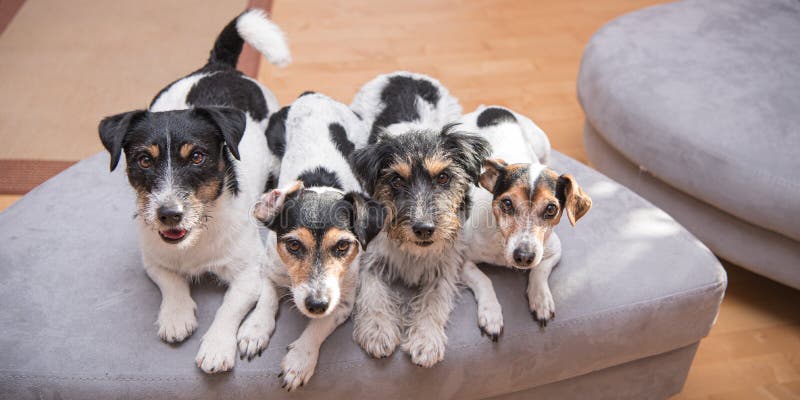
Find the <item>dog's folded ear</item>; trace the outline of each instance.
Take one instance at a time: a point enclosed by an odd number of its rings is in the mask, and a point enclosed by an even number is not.
[[[491,147],[488,141],[482,137],[475,134],[455,131],[457,124],[447,124],[440,133],[444,140],[444,148],[448,150],[452,156],[455,163],[462,167],[471,179],[474,184],[478,186],[481,173],[481,168],[485,159],[489,157],[491,153]]]
[[[120,159],[125,137],[127,135],[134,123],[144,116],[148,112],[145,110],[136,110],[107,117],[102,120],[98,126],[99,136],[102,143],[111,156],[110,169],[112,172],[116,167]]]
[[[384,170],[392,159],[393,154],[398,152],[397,143],[387,136],[381,140],[360,149],[354,150],[349,157],[349,162],[354,173],[356,175],[365,191],[371,194],[373,193]]]
[[[368,244],[382,229],[386,216],[386,208],[380,203],[359,192],[350,192],[345,195],[344,200],[352,205],[352,210],[350,223],[362,247],[366,248]]]
[[[506,161],[499,159],[486,159],[483,164],[484,170],[479,179],[479,182],[482,187],[490,192],[494,193],[494,192],[498,178],[505,173],[505,167],[508,165]]]
[[[275,230],[275,223],[280,212],[288,197],[304,188],[302,181],[296,181],[291,184],[283,188],[277,188],[263,194],[260,199],[256,204],[253,210],[253,216],[258,220],[265,224],[269,228]]]
[[[223,107],[198,107],[193,110],[216,126],[221,137],[233,157],[239,160],[240,156],[238,146],[244,134],[246,127],[246,117],[244,112],[238,109]]]
[[[592,205],[592,201],[588,194],[586,194],[578,184],[573,176],[569,174],[562,174],[558,179],[556,186],[556,196],[561,204],[562,209],[566,212],[571,225],[574,226],[578,220],[588,212]]]

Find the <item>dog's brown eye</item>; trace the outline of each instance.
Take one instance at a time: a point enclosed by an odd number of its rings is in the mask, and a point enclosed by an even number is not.
[[[288,251],[292,253],[297,253],[301,250],[302,246],[300,242],[300,241],[294,239],[290,239],[286,241],[285,245]]]
[[[336,245],[336,251],[341,255],[343,255],[349,250],[350,246],[350,242],[346,240],[340,240]]]
[[[141,168],[146,169],[150,168],[152,165],[152,158],[149,156],[145,155],[138,157],[138,163]]]
[[[514,209],[513,207],[513,203],[511,200],[506,198],[501,200],[500,205],[501,210],[505,212],[506,213],[512,213]]]
[[[391,186],[395,188],[395,189],[399,189],[403,187],[405,183],[404,179],[400,176],[396,176],[391,179]]]
[[[450,176],[446,173],[443,172],[436,176],[436,183],[440,185],[444,185],[448,183],[450,179]]]
[[[558,210],[557,206],[556,205],[551,203],[546,206],[544,216],[547,218],[551,218],[555,216]]]
[[[205,159],[205,155],[201,152],[200,151],[196,151],[191,154],[191,160],[194,165],[198,165],[202,164]]]

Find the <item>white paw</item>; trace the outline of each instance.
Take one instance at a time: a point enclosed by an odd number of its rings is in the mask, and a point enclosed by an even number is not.
[[[545,287],[533,293],[528,292],[529,306],[534,320],[538,322],[541,327],[545,327],[549,321],[555,317],[555,307],[553,298],[549,288]]]
[[[491,340],[496,342],[499,338],[503,331],[503,319],[502,310],[500,304],[496,302],[491,302],[491,304],[480,304],[478,308],[478,324],[483,334],[489,337]]]
[[[159,312],[158,318],[156,323],[158,327],[158,336],[163,340],[170,343],[177,343],[183,341],[193,333],[197,327],[197,320],[195,314],[196,303],[189,297],[186,301],[174,302],[162,306]]]
[[[412,328],[409,332],[409,336],[403,344],[403,348],[411,357],[412,362],[417,365],[427,368],[433,367],[434,365],[443,360],[444,356],[447,338],[441,329]],[[441,333],[436,331],[442,331]]]
[[[382,358],[390,356],[395,350],[401,339],[401,334],[399,326],[392,319],[362,315],[356,321],[353,335],[356,342],[369,354],[375,358]]]
[[[198,367],[207,373],[216,373],[230,370],[235,366],[236,344],[236,337],[232,335],[225,335],[215,334],[208,332],[203,338],[202,342],[195,361]]]
[[[266,318],[257,317],[252,314],[243,322],[239,329],[237,337],[239,353],[241,358],[247,357],[251,361],[256,355],[260,355],[263,350],[267,347],[270,337],[274,330],[276,321],[272,318]]]
[[[279,377],[282,382],[282,387],[291,392],[307,383],[314,373],[317,362],[319,349],[313,346],[307,345],[299,340],[288,346],[289,350],[281,362],[282,371]]]

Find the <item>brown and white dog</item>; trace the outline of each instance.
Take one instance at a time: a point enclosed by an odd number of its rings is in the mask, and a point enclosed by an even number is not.
[[[555,316],[555,306],[548,282],[551,271],[561,258],[561,242],[553,230],[565,213],[572,226],[591,208],[591,199],[581,188],[573,176],[556,172],[544,164],[549,157],[550,145],[545,134],[528,118],[505,108],[495,106],[481,107],[461,118],[463,129],[478,133],[492,144],[494,158],[485,161],[479,184],[486,190],[473,189],[473,208],[463,234],[468,259],[462,273],[462,280],[474,292],[478,305],[479,328],[495,341],[501,333],[503,325],[501,309],[490,281],[474,264],[480,262],[530,271],[527,293],[531,314],[542,327]]]

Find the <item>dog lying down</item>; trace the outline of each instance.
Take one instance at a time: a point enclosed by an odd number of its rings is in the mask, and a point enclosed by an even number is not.
[[[250,221],[249,210],[263,189],[269,171],[275,168],[277,160],[269,154],[264,133],[269,115],[279,107],[271,91],[234,69],[245,40],[275,64],[284,65],[290,61],[289,49],[279,28],[267,19],[262,11],[250,9],[224,27],[215,43],[207,64],[197,71],[168,85],[154,99],[149,110],[138,110],[107,117],[98,126],[102,143],[111,155],[111,170],[117,166],[121,152],[125,153],[127,177],[136,194],[136,223],[145,271],[161,291],[162,300],[156,324],[160,338],[171,343],[184,341],[196,328],[195,303],[191,297],[188,280],[210,272],[229,285],[225,298],[203,339],[196,358],[197,366],[209,373],[229,370],[234,367],[239,324],[258,298],[260,287],[259,271],[265,258],[257,227]]]
[[[374,240],[364,257],[354,317],[354,339],[366,352],[375,357],[388,357],[399,344],[417,366],[432,367],[443,359],[447,340],[445,328],[454,305],[461,268],[464,261],[459,239],[463,223],[469,213],[469,187],[477,184],[483,160],[489,155],[489,144],[481,137],[461,132],[459,127],[446,124],[460,118],[461,108],[456,99],[434,78],[402,71],[377,77],[362,87],[352,102],[352,109],[360,115],[370,129],[369,145],[354,152],[351,158],[354,171],[370,194],[387,208],[388,215],[384,229]],[[399,281],[419,290],[405,312],[397,295],[389,286],[392,281]]]
[[[580,187],[574,177],[568,174],[560,174],[545,165],[550,156],[550,144],[545,133],[528,118],[505,108],[496,106],[482,107],[462,117],[460,121],[464,130],[477,133],[488,140],[493,149],[492,158],[485,161],[480,180],[481,188],[472,189],[473,207],[462,237],[466,250],[466,261],[462,274],[463,282],[474,292],[478,307],[478,324],[482,331],[495,341],[502,332],[503,322],[501,309],[490,280],[474,265],[479,262],[530,271],[527,292],[529,307],[534,319],[543,327],[555,316],[555,306],[548,282],[551,271],[561,258],[561,242],[553,230],[565,213],[572,226],[591,208],[591,199]]]
[[[240,329],[240,353],[251,358],[264,349],[274,328],[279,298],[275,287],[287,287],[298,310],[311,319],[299,338],[289,346],[289,350],[282,362],[281,384],[290,391],[306,383],[314,373],[320,346],[333,330],[349,317],[354,304],[357,279],[364,251],[381,229],[385,216],[384,208],[363,193],[346,160],[357,144],[363,146],[367,139],[366,128],[348,107],[323,95],[310,93],[303,95],[271,118],[268,133],[270,148],[282,161],[277,188],[264,194],[254,210],[254,216],[271,230],[267,240],[267,265],[264,271],[265,279],[257,306]]]

